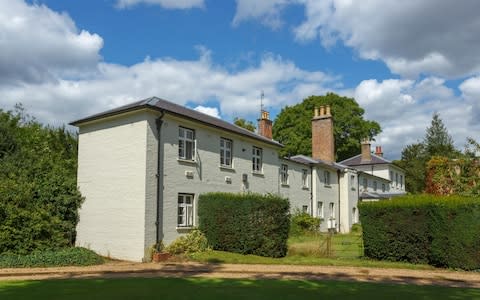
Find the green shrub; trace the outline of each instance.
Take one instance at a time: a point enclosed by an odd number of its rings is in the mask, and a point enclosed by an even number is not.
[[[27,255],[11,254],[12,253],[4,254],[0,254],[0,268],[38,267],[67,266],[82,266],[102,264],[105,260],[93,251],[83,248],[75,248],[67,248],[54,251],[50,250],[46,251],[35,251]]]
[[[365,203],[359,205],[363,234],[365,256],[376,259],[417,263],[426,263],[436,266],[443,267],[460,268],[468,270],[480,269],[480,198],[464,198],[455,196],[443,197],[424,195],[417,196],[408,196],[388,201]]]
[[[193,229],[191,232],[186,235],[182,236],[178,238],[165,248],[166,252],[167,252],[173,255],[180,254],[184,254],[200,252],[206,251],[208,248],[208,242],[206,237],[201,231],[197,229]]]
[[[300,235],[307,233],[318,232],[321,221],[321,219],[317,218],[311,216],[307,213],[296,210],[291,217],[290,234],[291,236],[295,236]]]
[[[273,195],[262,195],[253,193],[243,194],[221,193],[208,193],[199,196],[199,229],[204,233],[213,249],[244,254],[252,254],[270,257],[284,257],[287,252],[287,242],[290,223],[289,214],[289,200]]]

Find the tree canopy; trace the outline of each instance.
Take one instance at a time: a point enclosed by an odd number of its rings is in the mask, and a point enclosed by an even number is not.
[[[77,150],[77,141],[76,136],[64,128],[45,127],[24,113],[22,106],[17,106],[15,111],[0,111],[0,253],[8,252],[24,254],[37,249],[51,249],[69,246],[75,241],[75,227],[78,220],[77,211],[81,203],[82,198],[76,186]]]
[[[253,122],[245,120],[246,119],[242,118],[235,117],[234,120],[234,124],[238,126],[246,129],[252,132],[255,132],[256,128],[255,124]]]
[[[334,123],[334,131],[336,159],[340,161],[360,153],[360,141],[365,138],[372,138],[381,132],[380,125],[376,122],[363,119],[364,111],[353,98],[343,97],[330,92],[323,96],[311,96],[303,100],[303,102],[293,106],[287,106],[278,114],[273,126],[273,138],[286,145],[280,154],[284,156],[288,156],[300,154],[311,155],[311,121],[313,117],[314,108],[323,105],[330,105]]]
[[[425,135],[422,142],[420,142],[406,146],[402,151],[402,156],[401,160],[397,162],[397,165],[404,169],[406,173],[405,180],[407,192],[415,193],[420,193],[425,190],[427,162],[431,160],[433,156],[441,156],[449,158],[454,158],[459,156],[460,152],[455,149],[452,138],[448,133],[447,129],[440,117],[439,113],[434,113],[431,122],[430,126],[426,128]]]

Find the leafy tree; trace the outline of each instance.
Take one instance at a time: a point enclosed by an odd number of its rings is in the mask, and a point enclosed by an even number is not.
[[[401,160],[393,162],[404,170],[406,174],[405,179],[406,190],[412,193],[420,193],[424,190],[425,186],[425,170],[427,159],[425,153],[426,153],[424,143],[417,143],[406,146],[403,150],[401,156]]]
[[[431,125],[426,130],[426,134],[424,140],[426,154],[430,157],[435,156],[443,156],[451,158],[451,157],[458,156],[459,152],[455,149],[452,138],[449,134],[438,113],[434,113],[432,118]]]
[[[37,249],[51,249],[69,246],[75,241],[75,229],[78,218],[77,211],[81,203],[82,198],[76,186],[77,150],[77,140],[75,135],[63,128],[57,128],[45,127],[24,113],[23,108],[19,105],[14,112],[0,110],[0,253],[9,252],[24,254]]]
[[[336,156],[337,160],[342,160],[358,154],[360,150],[360,141],[364,138],[368,138],[372,139],[381,132],[380,125],[374,121],[365,120],[363,117],[364,111],[353,98],[342,97],[333,93],[328,93],[324,96],[311,96],[303,100],[303,102],[293,106],[287,106],[278,114],[273,126],[273,138],[286,145],[280,154],[285,156],[300,154],[311,155],[311,120],[313,116],[314,108],[323,105],[330,105],[334,121],[334,132]]]
[[[407,192],[415,193],[420,193],[425,190],[426,176],[426,169],[427,163],[435,156],[441,156],[451,158],[459,157],[460,153],[454,146],[452,137],[448,133],[447,129],[440,117],[438,113],[433,113],[432,120],[430,126],[426,128],[425,136],[422,142],[408,145],[402,150],[402,159],[396,164],[405,170],[405,180]]]
[[[238,126],[246,129],[252,132],[255,132],[256,128],[255,124],[253,122],[245,120],[246,119],[242,118],[235,117],[234,120],[234,124]]]

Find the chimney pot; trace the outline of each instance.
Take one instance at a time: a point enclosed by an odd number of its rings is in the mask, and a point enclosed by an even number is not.
[[[318,107],[315,107],[314,110],[314,117],[318,117],[319,115],[319,111]]]
[[[331,115],[330,107],[328,104],[326,107],[326,115]]]
[[[324,116],[325,114],[325,106],[320,106],[320,116]]]

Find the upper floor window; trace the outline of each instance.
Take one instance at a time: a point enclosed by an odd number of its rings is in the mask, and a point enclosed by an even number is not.
[[[232,140],[224,138],[220,138],[220,165],[223,166],[232,168],[232,152],[233,144]]]
[[[255,172],[262,172],[262,148],[260,148],[253,146],[252,149],[252,171]]]
[[[180,159],[191,160],[195,160],[195,134],[194,130],[185,128],[183,127],[179,127],[179,148],[178,146],[179,153],[179,157]]]
[[[288,184],[288,165],[282,163],[280,173],[281,184],[285,185]]]
[[[328,186],[330,185],[330,172],[328,171],[324,171],[324,184]]]
[[[194,196],[191,194],[178,194],[178,202],[177,223],[178,227],[193,227],[194,213],[194,204],[193,200]]]
[[[355,175],[351,175],[350,178],[350,182],[351,190],[355,190]]]
[[[308,170],[306,169],[302,169],[302,187],[308,187]]]

